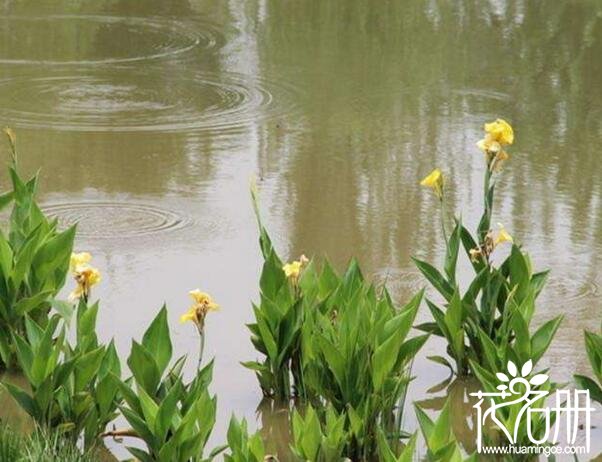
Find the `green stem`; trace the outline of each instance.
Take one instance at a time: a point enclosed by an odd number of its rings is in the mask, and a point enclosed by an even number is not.
[[[200,329],[199,332],[200,337],[199,344],[199,355],[197,369],[200,370],[202,366],[202,361],[204,352],[205,338],[204,329]]]
[[[440,202],[441,206],[440,208],[441,220],[441,224],[443,236],[447,247],[447,246],[449,242],[446,225],[445,220],[446,222],[445,202],[443,198],[441,198]]]
[[[486,225],[481,231],[479,238],[479,243],[482,245],[489,230],[490,226],[492,211],[492,205],[489,200],[489,194],[491,179],[491,172],[490,167],[488,164],[487,166],[484,179],[484,216],[486,221]]]

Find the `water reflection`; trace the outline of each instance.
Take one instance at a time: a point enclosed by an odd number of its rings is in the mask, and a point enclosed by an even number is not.
[[[475,225],[480,213],[482,158],[475,146],[483,121],[503,115],[515,125],[517,140],[498,187],[497,217],[531,252],[536,265],[553,269],[549,285],[541,296],[539,322],[564,311],[568,314],[547,359],[556,380],[568,380],[575,371],[589,371],[582,346],[582,329],[599,325],[602,241],[602,167],[596,152],[602,136],[602,7],[598,1],[548,2],[477,0],[384,2],[241,0],[63,2],[62,8],[47,0],[34,3],[0,2],[0,62],[0,123],[17,125],[23,166],[29,172],[41,167],[44,202],[67,208],[57,212],[65,222],[82,217],[79,248],[94,250],[107,277],[99,291],[103,308],[99,321],[102,337],[116,336],[120,352],[127,352],[131,336],[138,336],[164,299],[170,305],[173,326],[190,289],[199,286],[213,293],[225,310],[209,321],[208,355],[216,355],[215,389],[221,398],[215,442],[221,442],[231,412],[253,418],[260,394],[253,376],[237,363],[255,357],[244,325],[251,317],[249,300],[256,298],[259,258],[246,185],[251,174],[258,174],[266,221],[283,254],[322,254],[341,266],[355,254],[367,273],[379,281],[387,280],[397,300],[404,301],[422,285],[409,259],[413,253],[435,261],[443,252],[433,211],[437,204],[416,182],[437,165],[450,176],[450,201],[470,227]],[[159,215],[186,219],[187,226],[144,235],[138,231],[158,226],[140,206],[162,211]],[[425,386],[413,387],[410,400],[423,399],[442,371],[424,359],[418,366]],[[196,351],[194,335],[178,325],[175,342],[178,352]],[[272,423],[280,414],[265,411],[257,424],[269,435],[285,426]],[[96,239],[104,234],[133,235],[135,239]],[[58,15],[36,27],[27,26],[49,14]],[[435,341],[425,355],[443,351]],[[474,427],[457,423],[460,434]],[[91,202],[112,206],[86,209]]]
[[[148,18],[78,15],[46,15],[44,16],[3,16],[0,22],[0,36],[3,40],[0,44],[0,63],[6,65],[22,64],[67,65],[78,65],[120,63],[162,58],[186,52],[196,48],[214,48],[218,40],[210,26],[199,33],[182,22]]]
[[[481,388],[477,380],[471,379],[456,379],[450,384],[444,382],[445,386],[438,390],[434,388],[427,391],[430,393],[438,393],[438,396],[424,399],[416,403],[419,406],[426,411],[435,411],[435,416],[441,411],[447,402],[449,402],[449,413],[453,432],[458,441],[467,454],[472,454],[476,449],[476,440],[478,421],[473,411],[473,407],[478,400],[469,394],[476,392]]]

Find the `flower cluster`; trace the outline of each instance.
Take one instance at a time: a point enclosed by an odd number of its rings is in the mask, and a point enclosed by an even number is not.
[[[83,252],[79,253],[72,253],[70,263],[70,270],[77,285],[68,297],[72,300],[78,300],[82,298],[86,301],[89,299],[91,288],[100,282],[101,276],[99,270],[89,265],[92,258],[91,254],[87,252]]]
[[[484,124],[485,137],[476,144],[485,153],[488,171],[487,174],[487,180],[493,172],[499,171],[503,162],[509,159],[509,155],[502,147],[513,144],[514,140],[514,134],[512,126],[503,119],[497,119],[493,122]],[[481,243],[475,248],[470,250],[470,257],[473,262],[477,262],[482,260],[488,263],[491,255],[495,248],[499,245],[506,242],[513,243],[513,238],[500,223],[497,234],[492,230],[488,230],[484,235]],[[443,174],[439,168],[436,168],[419,183],[421,185],[432,189],[441,202],[443,207],[444,201],[444,188],[445,179]],[[445,226],[443,223],[444,235],[445,233]],[[486,189],[489,189],[488,182]],[[445,220],[444,216],[441,220]]]

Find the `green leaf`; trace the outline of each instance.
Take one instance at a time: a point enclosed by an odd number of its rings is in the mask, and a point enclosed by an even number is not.
[[[514,314],[511,319],[511,324],[515,334],[515,341],[514,343],[515,349],[519,357],[521,363],[524,363],[531,359],[536,363],[540,357],[535,358],[535,353],[532,349],[530,336],[527,324],[521,313],[517,311]]]
[[[1,383],[7,390],[15,400],[34,420],[38,420],[41,416],[41,412],[39,408],[35,402],[29,394],[19,387],[15,385],[5,382]]]
[[[563,319],[563,316],[559,316],[542,325],[534,334],[531,340],[531,358],[535,364],[543,355],[547,350],[561,323]]]
[[[138,395],[145,422],[147,426],[151,432],[155,427],[155,422],[156,418],[159,408],[155,402],[146,392],[143,387],[138,387]]]
[[[375,389],[378,390],[382,387],[387,377],[391,372],[397,360],[398,353],[404,338],[400,335],[395,335],[395,334],[390,337],[382,344],[377,347],[374,353],[372,360],[373,369],[372,380]]]
[[[155,361],[155,357],[143,346],[134,341],[133,341],[130,355],[127,361],[127,363],[137,383],[145,389],[149,395],[154,395],[160,380],[161,374]]]
[[[306,458],[309,460],[318,460],[318,456],[322,439],[322,435],[320,423],[317,415],[313,408],[309,407],[306,414],[302,432],[301,445]]]
[[[145,333],[142,340],[142,344],[148,351],[152,351],[159,371],[163,373],[172,357],[172,347],[167,317],[167,310],[165,304],[154,319]]]
[[[4,280],[7,280],[12,270],[13,266],[13,252],[8,242],[2,232],[0,232],[0,270],[2,273],[1,275]]]
[[[511,290],[516,288],[516,297],[519,304],[520,304],[527,294],[530,286],[531,278],[528,262],[518,246],[514,245],[513,244],[510,256],[508,260],[509,276]]]
[[[151,448],[155,446],[155,440],[154,436],[142,418],[130,409],[124,407],[120,407],[122,413],[125,418],[138,435],[148,444]]]
[[[467,256],[477,274],[483,271],[483,269],[487,267],[486,263],[481,259],[474,261],[470,258],[470,250],[477,248],[478,246],[477,242],[473,238],[469,231],[463,226],[461,228],[460,235],[461,241]]]
[[[75,391],[78,392],[84,390],[93,380],[93,379],[97,374],[105,353],[105,348],[102,346],[83,355],[76,359],[75,370]]]
[[[465,335],[463,327],[463,307],[458,288],[456,289],[445,314],[444,318],[446,327],[450,337],[452,349],[453,349],[456,359],[459,360],[464,357],[465,339]]]
[[[165,440],[167,433],[172,426],[172,422],[176,416],[177,408],[177,404],[181,393],[181,389],[177,384],[170,389],[168,393],[162,401],[156,414],[155,427],[155,433],[160,440]]]
[[[0,210],[4,209],[13,199],[15,194],[11,191],[9,191],[4,193],[0,194]]]
[[[602,390],[600,386],[590,378],[582,375],[575,375],[574,378],[577,385],[579,389],[585,390],[589,390],[590,396],[591,398],[601,404],[602,404]]]
[[[454,369],[451,363],[445,358],[441,356],[435,355],[431,356],[427,356],[427,359],[436,363],[444,366],[450,369],[453,374],[454,370]]]
[[[335,345],[329,340],[322,336],[318,336],[316,340],[321,352],[325,359],[328,367],[333,374],[340,387],[343,387],[345,382],[345,359]]]
[[[76,228],[76,226],[72,226],[63,232],[58,233],[49,239],[39,247],[33,259],[32,265],[34,272],[39,280],[43,280],[49,278],[55,271],[60,270],[63,275],[58,282],[62,283],[67,272],[72,251]]]
[[[590,363],[595,374],[599,381],[602,382],[602,336],[596,334],[588,331],[584,331],[586,351],[587,352]]]
[[[51,299],[50,304],[55,310],[64,320],[66,325],[70,325],[74,310],[74,304],[67,301],[55,299]]]
[[[49,297],[53,292],[49,290],[45,290],[47,291],[42,291],[30,297],[26,298],[21,298],[14,306],[14,311],[17,316],[23,316],[33,310],[40,307],[47,302]]]
[[[444,268],[446,274],[451,285],[455,284],[456,276],[456,268],[461,237],[461,230],[462,226],[460,221],[456,221],[456,224],[447,244]]]
[[[441,274],[438,270],[428,263],[420,260],[416,258],[412,258],[418,268],[421,272],[433,286],[445,299],[449,301],[453,295],[454,291],[453,287]]]
[[[430,336],[427,334],[414,337],[404,342],[399,350],[398,354],[397,363],[398,367],[403,366],[410,360],[414,359],[417,353],[427,341]]]
[[[417,419],[425,440],[428,442],[433,434],[435,424],[425,412],[417,405],[415,405],[415,411]]]
[[[449,401],[446,401],[446,403],[439,415],[431,430],[430,434],[427,440],[427,444],[430,450],[434,453],[436,453],[448,444],[452,438],[450,417],[449,414]]]

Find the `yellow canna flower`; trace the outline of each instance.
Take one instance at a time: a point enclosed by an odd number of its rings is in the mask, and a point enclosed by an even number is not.
[[[486,123],[484,127],[486,134],[484,138],[477,142],[477,147],[486,154],[487,162],[490,171],[499,171],[504,161],[508,160],[510,156],[503,148],[503,146],[512,144],[514,140],[514,134],[511,125],[503,119],[499,119],[490,123]]]
[[[509,145],[513,144],[514,138],[513,128],[509,123],[502,119],[496,119],[496,121],[489,123],[485,123],[484,128],[485,132],[490,136],[492,140],[497,142],[502,145]]]
[[[486,134],[484,139],[478,141],[476,146],[483,151],[491,156],[496,156],[501,150],[502,152],[502,147],[500,143],[496,141],[488,134]]]
[[[190,321],[192,321],[196,323],[197,317],[197,310],[195,305],[194,305],[189,308],[189,310],[180,317],[180,322],[183,323]]]
[[[201,305],[206,306],[208,311],[216,311],[220,308],[218,304],[214,303],[210,295],[197,289],[196,289],[189,292],[189,294],[193,300],[195,305]]]
[[[286,277],[291,280],[296,281],[298,278],[303,268],[308,264],[309,260],[305,255],[301,255],[299,260],[289,263],[285,264],[282,268],[284,272]]]
[[[495,246],[506,242],[513,243],[513,239],[512,237],[506,230],[502,224],[498,224],[499,229],[498,234],[495,240]]]
[[[286,264],[282,267],[286,277],[290,279],[292,278],[296,278],[299,276],[301,269],[301,262],[299,261],[295,261]]]
[[[81,265],[74,270],[74,278],[77,284],[76,288],[71,293],[68,297],[72,300],[77,300],[83,297],[87,300],[89,297],[91,288],[96,285],[101,281],[101,274],[97,269],[86,265]]]
[[[193,300],[193,304],[190,307],[187,312],[180,317],[180,322],[183,323],[190,321],[194,323],[201,333],[203,331],[205,318],[208,312],[213,311],[217,311],[220,306],[213,301],[210,295],[197,289],[188,292]]]
[[[435,193],[440,200],[442,200],[443,196],[444,177],[440,169],[436,168],[427,176],[420,182],[420,185],[431,188]]]
[[[91,261],[92,257],[90,253],[86,252],[82,252],[80,253],[72,253],[70,260],[70,271],[75,272],[77,268],[85,265]]]

